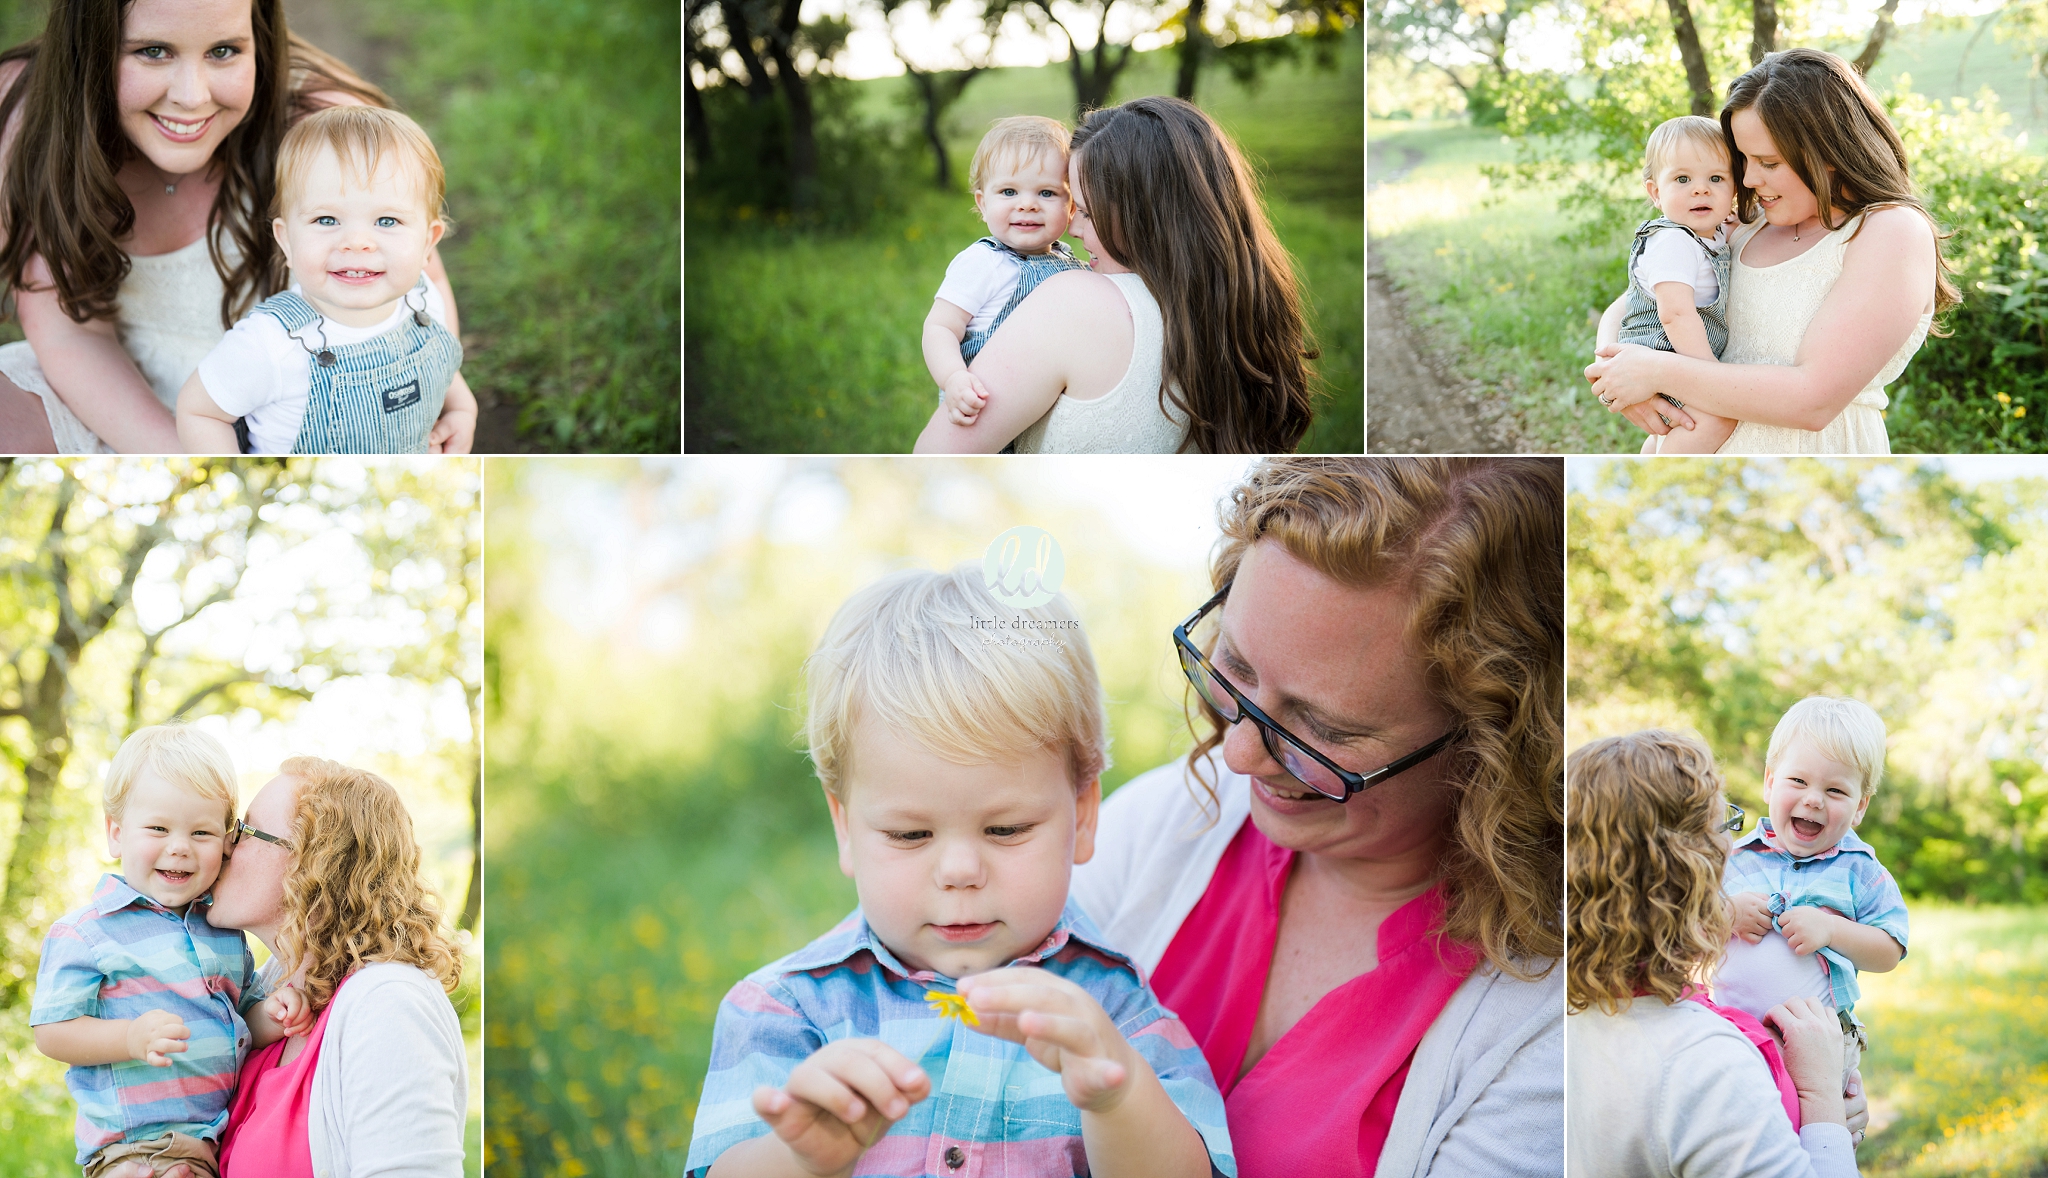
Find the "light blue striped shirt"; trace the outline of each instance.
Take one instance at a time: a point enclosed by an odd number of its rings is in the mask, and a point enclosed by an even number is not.
[[[1872,848],[1851,830],[1831,849],[1803,860],[1780,848],[1767,816],[1752,834],[1738,842],[1730,856],[1724,874],[1725,893],[1758,892],[1771,900],[1774,919],[1788,908],[1806,905],[1831,909],[1857,922],[1886,931],[1905,952],[1908,941],[1908,913],[1899,888]],[[1826,965],[1837,1009],[1849,1012],[1860,996],[1855,965],[1831,946],[1818,950]]]

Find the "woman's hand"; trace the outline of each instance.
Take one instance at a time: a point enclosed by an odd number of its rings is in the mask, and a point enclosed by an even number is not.
[[[1846,1124],[1843,1076],[1844,1057],[1841,1025],[1836,1010],[1814,997],[1798,997],[1772,1008],[1761,1021],[1777,1030],[1782,1040],[1787,1066],[1798,1094],[1803,1124],[1827,1123]]]
[[[846,1039],[828,1043],[795,1068],[783,1089],[762,1086],[753,1093],[753,1107],[799,1166],[808,1173],[823,1176],[849,1172],[862,1155],[917,1103],[931,1094],[930,1078],[923,1070],[883,1042],[871,1039]]]
[[[1869,1110],[1868,1101],[1863,1091],[1863,1084],[1860,1070],[1849,1072],[1844,1081],[1844,1100],[1847,1126],[1855,1143],[1860,1145],[1864,1138],[1869,1120]]]
[[[1118,1031],[1101,1004],[1075,983],[1038,968],[1012,967],[961,979],[959,991],[983,1022],[979,1028],[985,1034],[1023,1044],[1036,1061],[1060,1075],[1070,1103],[1082,1111],[1100,1113],[1112,1112],[1127,1094],[1132,1076],[1147,1065]]]
[[[1676,403],[1657,395],[1658,371],[1665,354],[1636,344],[1607,344],[1598,349],[1599,360],[1585,369],[1585,374],[1602,405],[1611,411],[1621,413],[1639,428],[1654,434],[1666,434],[1673,428],[1695,428],[1696,421]]]

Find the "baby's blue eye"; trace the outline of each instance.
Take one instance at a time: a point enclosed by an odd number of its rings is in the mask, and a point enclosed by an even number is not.
[[[398,222],[395,217],[387,216],[378,217],[376,223],[379,228],[392,228],[397,226]]]
[[[335,217],[328,215],[320,215],[314,219],[314,224],[326,227],[332,227],[338,223]]]

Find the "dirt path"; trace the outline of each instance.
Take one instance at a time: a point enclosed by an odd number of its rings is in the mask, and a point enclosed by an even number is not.
[[[1373,259],[1368,245],[1367,351],[1368,451],[1375,453],[1511,453],[1533,449],[1524,443],[1503,398],[1485,396],[1478,383],[1458,380],[1408,320],[1401,295]],[[1399,181],[1426,159],[1426,152],[1411,146],[1390,147],[1383,142],[1368,144],[1367,189]]]
[[[363,34],[361,22],[352,18],[347,0],[285,0],[287,27],[343,61],[380,87],[390,89],[389,67],[402,45],[393,38]],[[472,387],[479,403],[479,419],[471,451],[481,454],[529,452],[530,447],[521,443],[517,432],[517,407],[500,400],[491,389]],[[472,332],[465,332],[462,341],[466,356],[479,353],[486,343]],[[460,291],[456,303],[460,309]]]

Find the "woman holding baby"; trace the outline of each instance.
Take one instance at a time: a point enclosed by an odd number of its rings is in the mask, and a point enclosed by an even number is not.
[[[1834,1007],[1819,998],[1795,995],[1757,1018],[1711,1003],[1699,985],[1725,953],[1736,917],[1722,886],[1734,817],[1710,752],[1696,740],[1654,729],[1590,743],[1571,755],[1570,817],[1574,843],[1567,884],[1571,953],[1567,968],[1571,1049],[1567,1075],[1572,1124],[1571,1174],[1631,1174],[1659,1178],[1805,1175],[1846,1178],[1857,1173],[1853,1135],[1866,1117],[1863,1100],[1844,1097],[1844,1035]]]
[[[1214,453],[1292,452],[1312,419],[1311,344],[1292,263],[1270,227],[1250,168],[1230,138],[1199,108],[1175,98],[1153,97],[1090,112],[1073,135],[1066,182],[1075,208],[1072,228],[1091,254],[1090,269],[1058,273],[1039,284],[999,326],[969,368],[987,392],[986,407],[962,425],[941,405],[916,442],[917,453],[995,453],[1014,440],[1019,453],[1102,453],[1144,450]]]
[[[391,784],[374,774],[317,758],[297,757],[256,794],[230,836],[231,857],[219,877],[208,919],[215,927],[241,929],[260,939],[271,954],[265,988],[288,982],[304,992],[310,1025],[251,1054],[241,1069],[219,1157],[222,1178],[313,1178],[315,1174],[399,1173],[460,1178],[468,1083],[462,1031],[446,995],[461,981],[462,954],[441,931],[440,914],[420,874],[421,854],[405,804]],[[162,1178],[196,1178],[173,1167]],[[146,1178],[147,1168],[113,1178]]]
[[[281,0],[54,0],[43,37],[0,54],[0,167],[4,169],[4,245],[0,245],[0,281],[12,294],[26,340],[0,348],[0,452],[181,452],[172,412],[181,386],[239,315],[283,287],[284,267],[271,229],[277,152],[288,125],[317,109],[336,104],[390,105],[389,99],[334,59],[287,33]],[[456,326],[445,270],[436,254],[426,267]],[[473,408],[444,446],[448,452],[467,452]],[[458,373],[447,401],[452,413],[474,402]]]
[[[1231,494],[1212,576],[1216,591],[1172,636],[1211,731],[1186,761],[1141,774],[1103,803],[1093,861],[1076,870],[1073,897],[1141,968],[1202,1048],[1222,1093],[1241,1175],[1555,1175],[1563,1168],[1562,795],[1562,469],[1546,459],[1268,459]]]
[[[1694,425],[1686,405],[1739,422],[1721,453],[1890,453],[1883,420],[1885,385],[1901,373],[1929,332],[1935,315],[1960,301],[1939,248],[1942,236],[1914,189],[1902,143],[1863,79],[1840,56],[1799,48],[1769,55],[1734,82],[1720,117],[1736,183],[1738,227],[1731,236],[1732,272],[1727,313],[1728,345],[1717,363],[1615,342],[1622,303],[1618,299],[1601,323],[1599,357],[1585,372],[1601,404],[1655,435]]]

